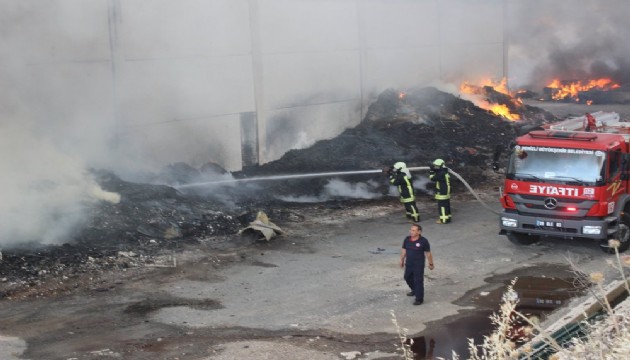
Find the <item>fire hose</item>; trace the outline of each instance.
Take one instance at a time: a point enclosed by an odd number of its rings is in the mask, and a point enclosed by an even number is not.
[[[463,177],[451,169],[447,168],[449,173],[453,175],[464,184],[471,194],[480,202],[482,206],[493,213],[498,214],[496,215],[501,215],[501,213],[493,209],[484,202]],[[407,168],[411,171],[416,170],[430,170],[430,167],[426,166],[428,167],[411,167]]]
[[[354,171],[342,171],[301,174],[283,175],[261,176],[257,177],[236,179],[232,178],[204,182],[185,184],[174,187],[177,189],[214,186],[233,183],[242,182],[270,181],[277,180],[303,178],[337,176],[363,174],[368,174],[381,172],[384,170],[358,170]],[[462,177],[458,173],[447,167],[449,173],[453,175],[464,184],[471,194],[488,210],[496,214],[500,215],[500,213],[488,206]],[[408,170],[430,170],[430,167],[426,166],[424,167],[409,167]]]

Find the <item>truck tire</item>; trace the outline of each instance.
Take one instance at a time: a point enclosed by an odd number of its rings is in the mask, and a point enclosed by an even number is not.
[[[532,235],[521,233],[508,232],[506,235],[508,239],[512,242],[516,244],[523,245],[530,245],[539,241],[539,236],[535,235]]]
[[[618,231],[615,234],[611,235],[609,239],[616,239],[621,243],[617,249],[619,253],[626,251],[630,246],[630,227],[624,222],[620,222]],[[610,254],[614,254],[615,250],[608,245],[608,240],[600,242],[600,248],[605,252]]]

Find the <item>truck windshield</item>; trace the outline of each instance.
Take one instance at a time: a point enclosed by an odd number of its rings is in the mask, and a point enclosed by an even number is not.
[[[605,173],[605,152],[601,151],[576,149],[524,146],[516,146],[511,154],[507,174],[508,178],[517,180],[562,183],[567,184],[593,186],[602,181]]]

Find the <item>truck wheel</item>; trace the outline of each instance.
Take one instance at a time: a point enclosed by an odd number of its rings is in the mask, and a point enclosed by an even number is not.
[[[630,246],[630,227],[623,222],[620,222],[618,231],[609,238],[619,240],[620,244],[617,250],[621,253],[627,250]],[[608,239],[600,243],[600,248],[605,252],[610,254],[614,254],[615,250],[608,245]]]
[[[520,233],[508,232],[506,235],[509,240],[514,243],[522,245],[529,245],[535,243],[539,241],[539,236]]]

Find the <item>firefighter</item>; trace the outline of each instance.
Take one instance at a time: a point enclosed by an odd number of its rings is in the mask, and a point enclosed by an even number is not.
[[[451,185],[450,180],[450,176],[448,169],[445,165],[445,161],[441,159],[435,159],[430,167],[429,178],[433,183],[434,181],[436,190],[435,197],[437,201],[439,218],[435,223],[442,224],[447,224],[451,222],[452,218],[450,206]]]
[[[596,120],[589,112],[585,113],[586,122],[585,131],[587,132],[596,131],[597,129],[597,122]]]
[[[396,162],[391,168],[383,170],[388,176],[390,184],[397,186],[401,202],[404,206],[406,211],[406,217],[415,222],[419,222],[420,218],[415,199],[415,195],[411,177],[411,175],[404,162]]]

